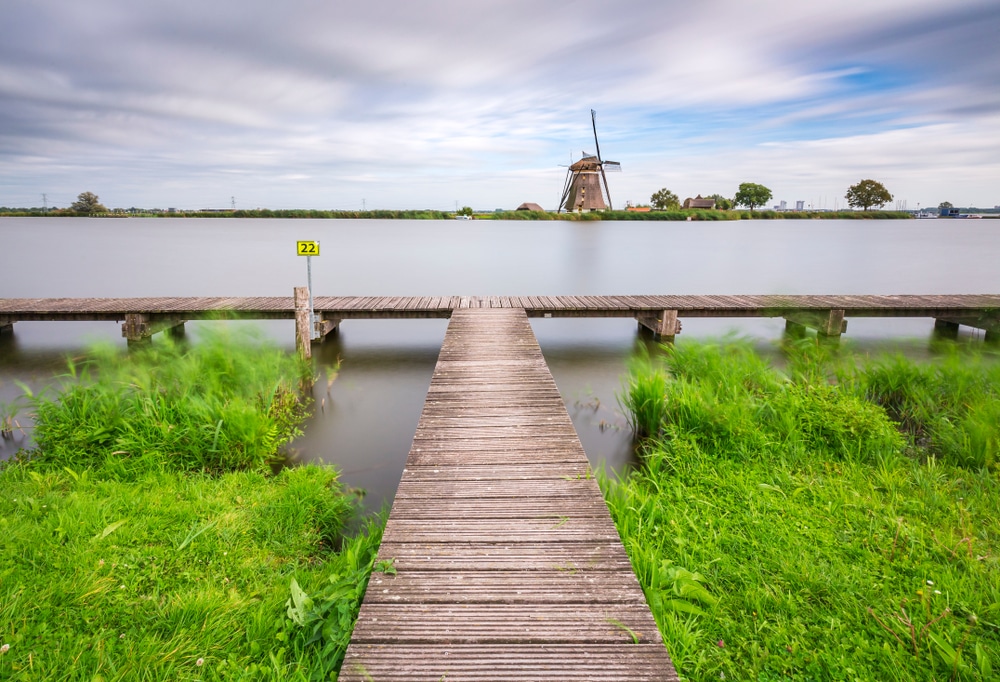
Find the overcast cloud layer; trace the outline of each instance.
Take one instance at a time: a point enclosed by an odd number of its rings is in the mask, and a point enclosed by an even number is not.
[[[597,109],[602,156],[622,162],[624,173],[609,177],[614,202],[644,202],[661,186],[685,196],[718,192],[731,197],[740,182],[753,181],[772,187],[776,199],[827,208],[844,207],[847,186],[865,177],[880,180],[911,209],[941,202],[991,207],[1000,203],[1000,4],[993,0],[702,0],[698,2],[667,0],[375,0],[347,3],[336,0],[87,0],[4,0],[0,9],[0,205],[14,206],[67,205],[82,191],[94,191],[108,207],[206,207],[277,208],[454,208],[456,203],[487,210],[532,201],[555,209],[567,162],[594,148],[588,110]]]

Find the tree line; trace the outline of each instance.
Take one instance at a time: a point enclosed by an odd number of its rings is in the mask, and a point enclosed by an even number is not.
[[[719,194],[712,194],[705,198],[714,200],[716,208],[727,210],[741,206],[747,207],[751,212],[763,206],[772,199],[772,191],[762,184],[746,182],[740,184],[736,193],[731,199]],[[864,179],[849,187],[845,196],[850,207],[867,211],[873,208],[880,208],[894,198],[882,183],[871,179]],[[110,211],[102,204],[96,194],[87,191],[79,194],[77,200],[65,211],[74,215],[96,215],[105,214]],[[659,211],[679,210],[682,202],[675,193],[666,188],[662,188],[651,195],[650,204],[653,209]],[[359,213],[358,217],[390,217],[372,214],[385,213],[399,214],[399,211],[345,212],[336,211],[323,213]],[[226,213],[222,215],[240,215],[265,213],[279,217],[282,211],[273,212],[265,209],[249,212],[243,211]],[[464,206],[456,214],[472,217],[473,211],[470,207]],[[440,213],[442,217],[447,217],[447,212],[429,211],[434,214]],[[943,202],[940,207],[951,206],[949,202]],[[188,215],[192,212],[181,212]]]
[[[850,207],[867,211],[873,208],[880,208],[891,201],[893,197],[882,183],[871,179],[864,179],[849,187],[845,196]],[[746,182],[740,184],[736,194],[730,199],[718,194],[708,195],[707,199],[714,199],[717,208],[728,210],[734,207],[745,206],[752,212],[757,208],[764,206],[772,197],[772,191],[762,184]],[[662,211],[679,209],[681,205],[679,197],[667,188],[662,188],[651,195],[650,204],[653,209]]]

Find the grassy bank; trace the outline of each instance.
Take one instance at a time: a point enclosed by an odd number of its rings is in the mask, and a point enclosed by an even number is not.
[[[624,399],[636,429],[644,435],[643,467],[621,482],[603,481],[609,505],[679,672],[690,680],[993,680],[1000,664],[1000,486],[996,457],[1000,440],[1000,369],[995,362],[955,357],[922,368],[900,358],[859,365],[823,358],[797,345],[788,368],[779,372],[740,343],[724,345],[680,346],[668,351],[663,363],[643,362],[631,374]]]
[[[356,513],[355,496],[342,485],[331,467],[305,466],[271,472],[305,412],[297,385],[307,369],[296,358],[261,344],[218,337],[191,347],[157,343],[146,352],[124,356],[110,349],[97,349],[86,361],[71,363],[59,394],[32,397],[37,448],[0,470],[0,678],[17,680],[242,679],[327,679],[339,666],[372,565],[382,528],[378,519],[350,538],[344,532]]]

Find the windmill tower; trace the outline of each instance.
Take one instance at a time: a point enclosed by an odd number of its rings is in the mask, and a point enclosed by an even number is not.
[[[579,212],[608,209],[612,208],[605,172],[621,172],[621,164],[614,161],[606,161],[602,159],[596,130],[596,111],[591,110],[592,124],[597,155],[590,155],[584,152],[581,159],[569,166],[558,211]]]

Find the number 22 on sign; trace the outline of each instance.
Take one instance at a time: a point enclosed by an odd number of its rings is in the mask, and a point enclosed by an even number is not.
[[[320,256],[320,243],[317,241],[297,241],[297,255],[302,256]]]

